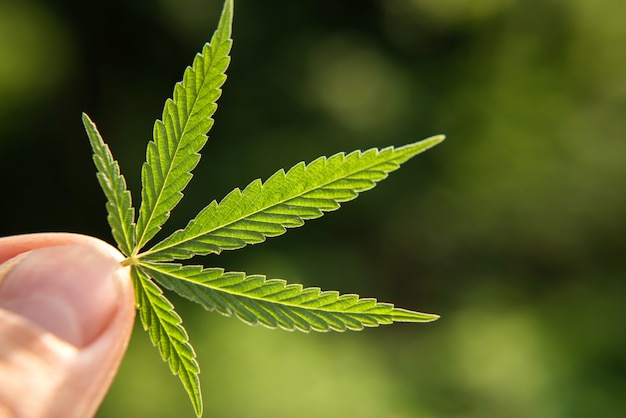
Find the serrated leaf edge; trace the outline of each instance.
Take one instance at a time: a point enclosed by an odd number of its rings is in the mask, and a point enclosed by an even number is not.
[[[266,238],[281,235],[286,229],[303,225],[305,220],[319,218],[326,212],[338,209],[341,203],[354,199],[361,193],[372,188],[407,160],[441,142],[445,136],[439,135],[398,148],[388,147],[381,150],[374,148],[364,151],[354,151],[349,154],[339,153],[329,157],[321,157],[308,164],[300,163],[295,165],[286,173],[281,169],[264,182],[257,180],[253,181],[243,190],[235,189],[219,202],[213,201],[207,206],[183,229],[178,230],[148,250],[139,254],[138,258],[153,261],[183,260],[198,255],[202,255],[240,248],[246,245],[263,242]],[[284,183],[294,183],[294,177],[316,174],[310,170],[330,170],[330,166],[340,160],[339,167],[349,163],[358,162],[368,155],[373,159],[368,165],[358,165],[354,170],[318,183],[309,184],[303,189],[284,197],[279,196],[264,206],[242,214],[217,225],[205,226],[225,210],[234,213],[249,205],[251,199],[257,201],[268,194],[274,193]],[[283,222],[256,222],[251,218],[262,215],[286,218]],[[359,174],[375,170],[377,177],[359,179]],[[315,194],[322,191],[335,195],[315,201]],[[246,222],[245,228],[235,228],[238,222]],[[216,241],[222,241],[221,245],[208,242],[211,237]],[[288,212],[297,207],[301,214]],[[223,237],[214,234],[218,231],[223,231]],[[309,203],[305,204],[299,200],[308,199]],[[266,190],[269,184],[272,190]],[[193,251],[186,248],[192,246]]]
[[[212,117],[217,108],[217,100],[221,94],[221,88],[226,79],[225,73],[230,61],[233,6],[233,0],[226,0],[217,28],[210,42],[205,45],[201,53],[197,54],[192,65],[185,70],[182,81],[175,84],[173,96],[166,101],[161,118],[154,123],[153,140],[149,142],[146,153],[146,161],[142,168],[142,198],[136,230],[137,251],[145,245],[160,229],[167,220],[171,211],[183,197],[182,192],[192,177],[191,172],[196,166],[200,158],[199,152],[205,144],[208,138],[206,134],[213,125]],[[199,116],[196,107],[207,95],[213,100],[199,108],[205,115]],[[197,76],[202,73],[199,88]],[[185,150],[185,156],[178,155],[181,150]],[[184,120],[179,119],[182,113]],[[174,177],[173,171],[178,171]]]
[[[82,113],[82,120],[93,151],[93,160],[97,170],[97,179],[107,199],[106,205],[107,217],[114,239],[123,255],[129,256],[134,248],[134,217],[135,213],[132,203],[131,193],[127,188],[125,177],[121,174],[118,162],[114,159],[108,146],[104,141],[95,124],[86,113]]]
[[[189,341],[188,335],[182,324],[182,320],[175,310],[173,305],[165,296],[160,288],[151,280],[150,275],[139,266],[132,266],[131,275],[135,291],[137,307],[143,328],[148,332],[151,342],[158,350],[162,358],[169,366],[172,373],[178,376],[192,403],[197,416],[201,416],[203,408],[199,377],[200,370],[196,358],[195,352]]]
[[[260,324],[269,328],[279,328],[290,331],[295,329],[306,332],[332,330],[336,331],[355,330],[396,322],[428,322],[436,320],[439,316],[394,307],[394,304],[379,302],[373,298],[363,298],[355,294],[341,294],[336,291],[324,291],[316,287],[305,288],[299,284],[289,284],[283,279],[268,279],[263,275],[247,275],[241,272],[226,272],[220,268],[206,268],[195,265],[187,266],[171,263],[146,263],[141,264],[142,268],[163,286],[178,293],[182,296],[200,304],[208,310],[214,310],[226,316],[236,316],[245,322],[253,325]]]

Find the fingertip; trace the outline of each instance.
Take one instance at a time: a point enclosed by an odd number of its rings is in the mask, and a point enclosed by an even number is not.
[[[117,255],[105,247],[99,249],[82,245],[68,245],[36,249],[7,262],[3,270],[4,278],[0,285],[0,306],[21,316],[74,346],[81,347],[88,345],[104,330],[123,302],[129,280],[128,270],[120,266]]]
[[[102,401],[118,369],[127,347],[133,327],[135,314],[134,294],[129,267],[121,267],[123,255],[103,241],[84,235],[61,233],[47,233],[0,238],[0,364],[0,405],[7,408],[10,416],[64,417],[75,418],[94,415]],[[0,417],[5,411],[0,406]]]

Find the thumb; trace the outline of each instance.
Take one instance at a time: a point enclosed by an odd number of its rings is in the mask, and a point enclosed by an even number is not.
[[[8,416],[33,417],[83,417],[93,415],[100,404],[118,368],[128,342],[134,319],[133,293],[128,270],[119,265],[121,254],[116,260],[110,249],[103,246],[74,244],[39,248],[23,253],[0,265],[0,417],[6,411]]]

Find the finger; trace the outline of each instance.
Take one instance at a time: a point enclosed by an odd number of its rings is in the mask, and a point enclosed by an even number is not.
[[[3,408],[20,417],[79,417],[92,416],[100,404],[117,370],[128,343],[134,320],[134,299],[128,269],[119,267],[122,256],[109,246],[96,239],[69,234],[44,234],[15,237],[13,250],[7,250],[6,245],[10,238],[0,238],[0,257],[15,254],[15,247],[24,252],[0,266],[0,416]],[[77,242],[81,245],[46,246],[62,243],[67,244]]]
[[[99,239],[90,236],[79,234],[60,232],[52,232],[48,233],[41,233],[17,235],[5,237],[0,237],[0,264],[20,254],[34,249],[55,246],[78,244],[94,248],[103,253],[109,255],[117,260],[122,261],[124,257],[119,251],[107,243]]]

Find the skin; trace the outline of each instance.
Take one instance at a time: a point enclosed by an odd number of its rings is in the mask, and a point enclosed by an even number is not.
[[[98,239],[82,235],[63,233],[44,233],[0,238],[0,418],[18,417],[22,418],[89,417],[94,415],[108,390],[126,350],[134,322],[135,304],[129,269],[119,264],[124,257],[114,248]]]

